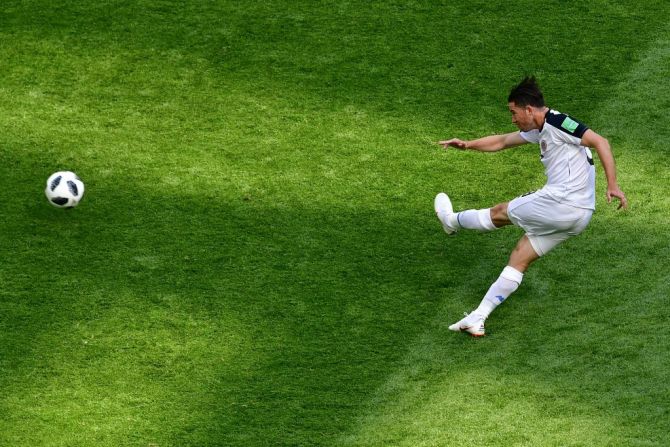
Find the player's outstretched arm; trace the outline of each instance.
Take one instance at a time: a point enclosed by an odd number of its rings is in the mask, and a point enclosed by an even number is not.
[[[512,133],[488,136],[474,140],[468,141],[462,140],[455,138],[438,142],[438,144],[442,146],[446,149],[450,147],[463,150],[469,149],[484,152],[493,152],[512,147],[528,143],[520,134],[519,132],[512,132]]]
[[[625,209],[629,206],[626,196],[620,188],[617,182],[615,161],[608,140],[593,131],[588,129],[582,137],[582,145],[594,148],[597,152],[605,173],[607,181],[607,188],[606,197],[609,204],[614,196],[620,200],[618,209]]]

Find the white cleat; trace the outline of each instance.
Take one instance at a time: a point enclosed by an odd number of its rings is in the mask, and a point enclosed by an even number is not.
[[[434,206],[437,216],[440,221],[445,232],[450,235],[455,233],[458,229],[448,224],[448,216],[453,214],[453,208],[451,202],[449,198],[445,193],[441,192],[442,193],[437,194],[434,201]]]
[[[485,335],[485,329],[484,324],[485,318],[481,315],[473,313],[469,314],[466,313],[464,318],[457,322],[449,326],[449,330],[460,332],[467,332],[473,336],[478,337]]]

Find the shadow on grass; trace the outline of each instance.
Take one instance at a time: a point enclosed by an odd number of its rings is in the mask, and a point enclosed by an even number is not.
[[[79,437],[86,443],[100,441],[117,445],[127,438],[180,445],[324,442],[348,428],[359,407],[403,354],[405,341],[415,338],[458,279],[481,262],[466,245],[450,253],[461,261],[444,270],[444,241],[430,209],[417,221],[406,211],[359,210],[357,214],[336,209],[272,209],[269,204],[240,199],[234,202],[216,198],[162,197],[148,191],[129,191],[132,195],[120,197],[97,186],[77,210],[56,210],[41,202],[15,208],[1,251],[13,254],[3,265],[1,357],[3,398],[7,441],[39,442],[50,432],[64,443]],[[490,250],[495,237],[476,250]]]
[[[642,283],[624,279],[644,258],[629,259],[628,246],[644,246],[652,257],[665,237],[651,226],[644,234],[623,228],[615,234],[604,230],[612,218],[594,222],[588,232],[555,252],[527,276],[524,286],[496,315],[491,336],[480,343],[447,332],[446,323],[476,303],[503,264],[518,235],[513,228],[487,235],[465,233],[446,241],[430,210],[358,210],[277,208],[252,200],[159,196],[147,190],[134,192],[133,207],[119,207],[112,191],[97,190],[81,208],[63,212],[39,203],[24,207],[8,225],[2,252],[13,254],[3,265],[2,383],[5,439],[14,443],[37,442],[49,435],[66,442],[122,444],[131,441],[177,445],[332,444],[375,445],[377,441],[405,443],[425,436],[462,441],[445,423],[476,435],[478,427],[452,411],[468,411],[462,402],[484,386],[480,415],[499,414],[488,426],[497,435],[477,435],[487,442],[504,433],[503,440],[537,442],[547,422],[560,443],[565,432],[603,434],[608,428],[623,438],[644,437],[645,430],[660,439],[657,421],[665,392],[663,363],[638,339],[627,339],[644,320],[627,297],[634,296]],[[535,422],[524,436],[502,427],[508,422],[531,417]],[[646,304],[655,310],[661,288],[648,297]],[[667,339],[656,339],[656,352],[668,352]],[[612,282],[602,262],[618,271],[617,280]],[[617,303],[600,297],[604,285]],[[662,271],[654,271],[651,280],[667,278]]]

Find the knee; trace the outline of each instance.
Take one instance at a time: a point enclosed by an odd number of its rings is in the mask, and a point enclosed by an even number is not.
[[[495,226],[499,227],[511,224],[507,213],[508,203],[502,203],[490,208],[491,218],[492,221]]]

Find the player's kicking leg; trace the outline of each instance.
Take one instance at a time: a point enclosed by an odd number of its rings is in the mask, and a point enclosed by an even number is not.
[[[503,203],[490,208],[475,210],[473,209],[454,213],[451,201],[447,195],[442,192],[435,197],[434,204],[434,208],[437,216],[444,230],[448,234],[453,234],[462,228],[483,231],[491,231],[503,226],[511,224],[507,215],[507,203]]]

